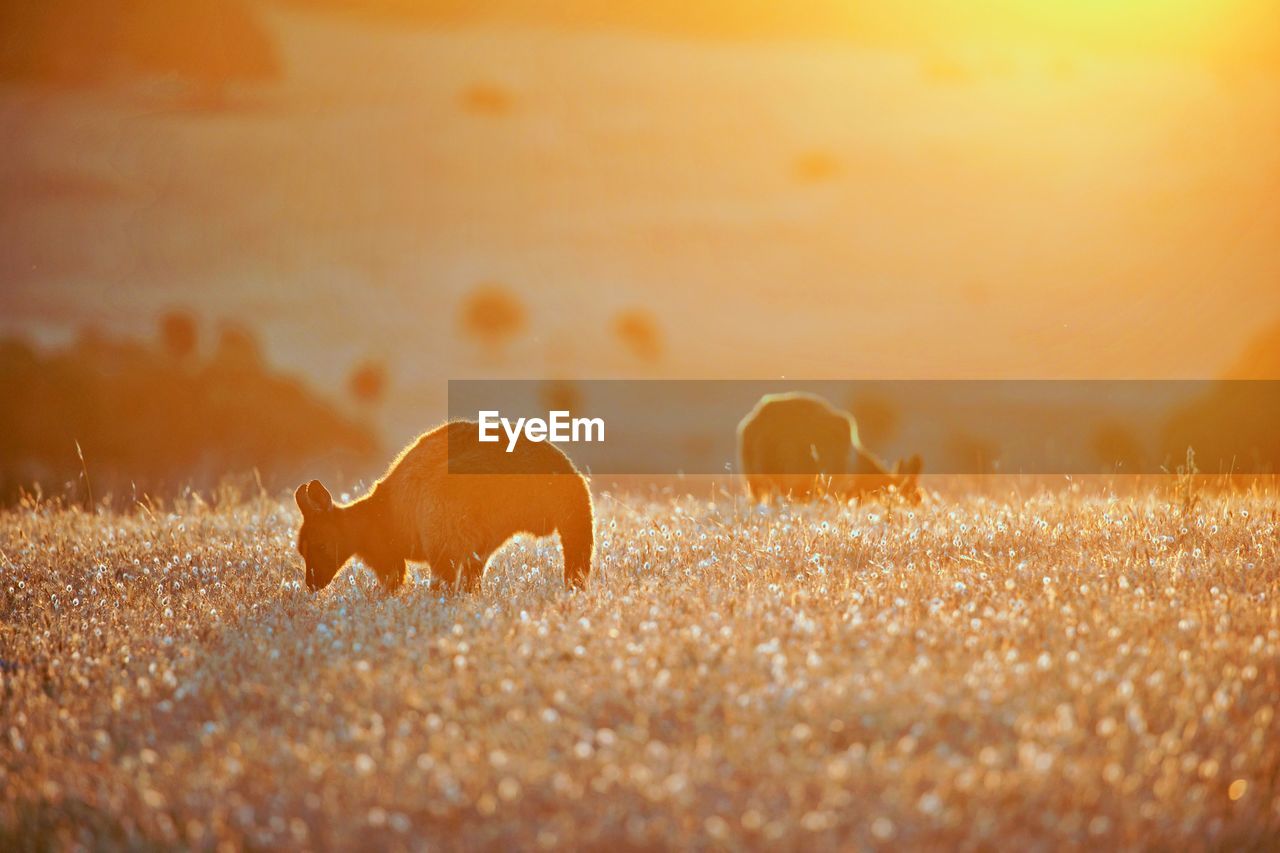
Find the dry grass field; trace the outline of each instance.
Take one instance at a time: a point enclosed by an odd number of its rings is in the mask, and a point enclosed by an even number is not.
[[[1273,492],[1203,495],[1190,505],[1157,488],[1135,495],[1065,488],[936,498],[920,506],[755,508],[724,492],[695,497],[598,495],[598,570],[587,593],[564,592],[555,541],[516,541],[500,554],[479,595],[437,601],[417,582],[394,600],[377,595],[370,572],[354,566],[316,597],[302,590],[292,500],[188,501],[116,515],[29,504],[0,515],[0,848],[147,847],[605,848],[774,846],[795,849],[910,847],[1262,848],[1280,838],[1280,736],[1280,621],[1276,601],[1280,550],[1279,501]]]

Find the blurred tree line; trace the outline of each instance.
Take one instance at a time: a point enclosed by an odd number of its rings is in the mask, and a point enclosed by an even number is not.
[[[183,313],[163,317],[156,342],[109,338],[91,329],[83,331],[76,342],[62,351],[42,352],[20,339],[0,342],[0,499],[13,500],[21,489],[36,485],[59,492],[87,474],[97,496],[167,493],[185,485],[210,487],[227,475],[256,471],[268,487],[291,484],[311,464],[332,470],[345,466],[363,466],[376,457],[380,445],[372,428],[348,416],[295,379],[275,372],[266,364],[254,334],[240,325],[224,325],[208,358],[200,358],[196,322]],[[367,365],[359,370],[378,374],[372,383],[366,374],[352,391],[358,401],[370,404],[369,393],[381,394],[386,372]],[[76,494],[87,498],[87,483],[81,483]]]
[[[281,65],[275,43],[261,21],[254,6],[244,0],[46,0],[32,2],[0,2],[0,80],[62,86],[85,86],[127,76],[173,77],[188,84],[198,100],[221,101],[228,85],[236,81],[272,80],[281,76]]]

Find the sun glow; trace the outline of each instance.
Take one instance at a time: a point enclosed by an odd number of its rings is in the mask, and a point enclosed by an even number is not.
[[[1007,0],[994,6],[990,17],[995,23],[1005,19],[1014,27],[1024,23],[1027,29],[1050,38],[1082,45],[1111,48],[1130,47],[1136,48],[1187,45],[1215,36],[1216,29],[1224,25],[1226,5],[1205,0],[1058,0],[1052,3],[1041,0]]]
[[[960,4],[939,0],[922,1],[867,10],[862,24],[871,31],[898,41],[917,41],[922,37],[936,43],[963,41],[996,44],[1022,43],[1030,47],[1102,52],[1125,55],[1158,55],[1226,61],[1263,59],[1274,66],[1277,56],[1275,33],[1280,32],[1280,13],[1275,5],[1259,0],[1025,0],[993,0]]]

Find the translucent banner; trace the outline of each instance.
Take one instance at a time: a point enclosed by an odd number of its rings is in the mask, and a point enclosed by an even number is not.
[[[449,417],[476,422],[476,442],[467,451],[450,449],[450,470],[458,474],[508,469],[524,444],[553,443],[582,470],[597,474],[637,475],[765,473],[798,475],[907,472],[917,465],[924,474],[1160,474],[1192,469],[1205,474],[1274,474],[1280,467],[1280,381],[1017,381],[559,380],[450,380]],[[540,470],[541,463],[531,457],[520,464]]]

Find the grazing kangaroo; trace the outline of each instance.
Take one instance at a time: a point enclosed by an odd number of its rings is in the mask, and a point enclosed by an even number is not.
[[[478,441],[478,424],[455,420],[421,436],[395,459],[386,473],[366,495],[346,505],[335,504],[329,492],[317,479],[298,487],[294,495],[303,516],[297,547],[305,562],[307,586],[314,591],[324,588],[351,557],[357,555],[375,572],[387,593],[397,592],[406,577],[406,561],[430,563],[433,589],[477,590],[490,554],[519,532],[542,536],[558,533],[564,556],[564,580],[569,588],[583,588],[590,574],[593,550],[593,509],[587,481],[560,450],[550,443],[522,441],[508,454],[505,444]]]
[[[879,459],[860,445],[854,418],[815,395],[799,392],[764,396],[738,426],[739,462],[753,500],[767,501],[778,495],[807,500],[828,495],[849,499],[894,489],[912,502],[920,498],[917,480],[922,464],[918,454],[888,470]]]

